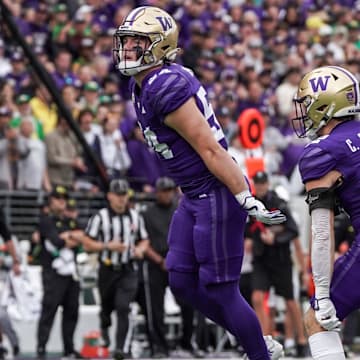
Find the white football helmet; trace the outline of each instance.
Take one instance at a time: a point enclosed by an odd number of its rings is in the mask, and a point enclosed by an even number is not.
[[[179,49],[177,48],[178,34],[178,28],[174,19],[165,11],[156,7],[145,6],[136,8],[129,13],[122,24],[116,31],[114,35],[114,42],[113,55],[116,68],[124,75],[131,76],[149,68],[160,65],[165,62],[170,62],[174,60]],[[130,36],[144,38],[148,39],[149,46],[146,49],[136,45],[132,50],[124,50],[123,43],[124,36]],[[134,51],[136,54],[136,60],[128,60],[125,55],[126,51]]]

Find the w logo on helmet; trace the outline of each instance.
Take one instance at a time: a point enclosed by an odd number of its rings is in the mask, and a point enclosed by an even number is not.
[[[328,83],[329,79],[332,76],[328,75],[323,77],[322,76],[320,77],[309,79],[313,92],[315,92],[315,93],[319,91],[319,87],[322,91],[325,91],[327,88]]]
[[[173,26],[171,18],[167,17],[156,17],[156,18],[160,23],[164,31],[168,31],[167,30],[172,28]]]

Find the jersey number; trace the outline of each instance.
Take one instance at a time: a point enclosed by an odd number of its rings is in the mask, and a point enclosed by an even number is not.
[[[217,141],[219,141],[224,138],[224,134],[220,125],[217,120],[215,116],[211,105],[207,100],[206,96],[206,92],[204,88],[200,87],[196,94],[202,105],[204,110],[204,116],[208,122],[214,136]],[[164,158],[166,159],[170,159],[174,157],[173,153],[169,147],[166,143],[159,143],[156,135],[148,126],[143,133],[145,138],[148,145],[152,148]]]
[[[147,142],[147,144],[163,157],[166,159],[170,159],[174,157],[173,153],[170,149],[168,145],[165,143],[159,143],[159,142],[155,133],[148,127],[144,130],[144,136]]]

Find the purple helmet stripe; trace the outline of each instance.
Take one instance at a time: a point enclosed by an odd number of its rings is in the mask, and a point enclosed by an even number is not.
[[[131,23],[128,25],[132,26],[137,16],[142,10],[146,8],[147,7],[141,7],[137,9],[136,9],[128,15],[127,20],[126,18],[126,22],[127,22]],[[130,20],[129,18],[130,16]]]
[[[355,91],[355,105],[358,106],[359,104],[359,93],[358,95],[359,88],[359,84],[357,79],[348,71],[347,70],[337,66],[328,66],[328,67],[337,69],[345,74],[350,78],[354,85]]]

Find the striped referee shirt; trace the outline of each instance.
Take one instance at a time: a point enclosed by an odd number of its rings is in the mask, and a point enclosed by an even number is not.
[[[92,239],[106,243],[110,241],[118,241],[122,242],[126,245],[128,250],[123,252],[124,253],[113,252],[107,249],[103,250],[100,254],[100,261],[106,264],[110,262],[112,265],[125,264],[129,262],[132,258],[132,249],[137,242],[148,238],[148,234],[146,230],[142,215],[136,209],[128,209],[124,214],[117,214],[110,208],[102,208],[94,215],[89,220],[85,232]]]

